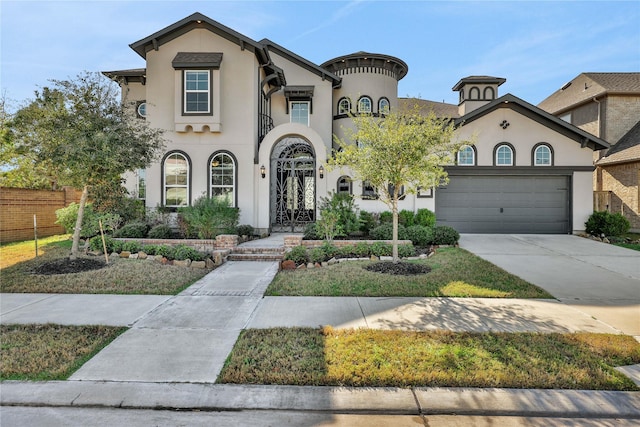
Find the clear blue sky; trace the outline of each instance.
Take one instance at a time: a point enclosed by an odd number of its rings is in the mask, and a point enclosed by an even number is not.
[[[399,95],[457,104],[457,95],[451,89],[461,78],[472,75],[488,75],[507,78],[507,82],[500,87],[500,95],[511,93],[533,104],[537,104],[581,72],[640,72],[640,1],[477,1],[232,1],[11,1],[1,0],[1,59],[0,88],[15,107],[32,97],[34,90],[47,84],[49,79],[71,79],[84,70],[99,71],[144,67],[144,60],[127,46],[195,12],[199,12],[256,40],[268,38],[318,65],[338,56],[360,51],[388,54],[404,60],[409,65],[409,74],[399,83]]]

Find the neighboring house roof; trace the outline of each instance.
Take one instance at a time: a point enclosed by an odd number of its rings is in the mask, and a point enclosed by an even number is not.
[[[260,41],[259,43],[266,48],[267,52],[272,51],[294,63],[321,77],[323,80],[328,79],[332,80],[333,86],[336,87],[341,84],[341,78],[329,71],[296,54],[280,45],[266,38]]]
[[[603,166],[613,164],[635,162],[640,162],[640,120],[636,125],[629,130],[615,145],[608,150],[605,157],[603,157],[596,162],[596,165]]]
[[[618,73],[603,73],[587,72],[579,75],[568,83],[538,104],[538,107],[553,114],[559,114],[565,111],[592,100],[607,95],[640,95],[640,72]]]
[[[399,109],[402,111],[408,111],[417,106],[421,113],[425,115],[432,111],[433,111],[436,116],[440,118],[458,118],[459,114],[457,105],[414,98],[398,98]]]
[[[489,76],[469,76],[460,80],[452,89],[454,91],[459,91],[464,85],[471,84],[496,84],[499,86],[506,82],[506,79],[504,78]]]
[[[594,150],[599,150],[611,147],[607,142],[559,118],[511,94],[507,94],[489,103],[478,108],[455,120],[455,126],[462,126],[488,114],[499,108],[509,108],[527,117],[540,123],[548,128],[553,130],[579,143],[584,147],[588,147]]]

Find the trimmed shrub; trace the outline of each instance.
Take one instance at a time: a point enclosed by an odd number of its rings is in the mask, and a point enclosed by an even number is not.
[[[393,237],[393,227],[392,223],[383,223],[370,231],[370,237],[375,240],[391,240]],[[407,238],[406,228],[402,224],[398,224],[398,239],[403,240]]]
[[[379,214],[379,220],[380,224],[388,223],[392,223],[393,221],[393,216],[392,212],[388,211],[384,211]]]
[[[459,233],[453,228],[448,226],[437,226],[433,228],[433,237],[431,243],[435,245],[455,245],[458,241],[460,237]]]
[[[201,261],[205,259],[205,255],[188,246],[184,245],[179,245],[174,248],[174,256],[176,260],[184,260],[189,259],[192,261]]]
[[[369,235],[370,230],[374,228],[377,224],[376,217],[372,213],[362,210],[361,210],[359,214],[359,224],[360,222],[359,230],[366,235]]]
[[[408,210],[401,210],[398,214],[398,222],[406,227],[410,227],[410,226],[414,225],[414,220],[415,216],[413,212]]]
[[[322,249],[325,254],[325,256],[327,260],[337,256],[340,254],[340,249],[333,245],[328,242],[324,242],[320,248]]]
[[[136,241],[128,241],[122,243],[122,249],[123,251],[127,251],[132,253],[136,253],[142,250],[142,245],[140,242]]]
[[[432,228],[419,225],[414,225],[407,228],[406,231],[406,238],[412,241],[413,245],[418,246],[428,246],[433,239],[433,233]]]
[[[308,251],[308,255],[310,262],[316,263],[320,263],[327,260],[325,252],[319,247],[311,249],[312,250]]]
[[[157,245],[143,245],[142,250],[142,252],[146,253],[148,255],[156,255],[158,247]]]
[[[385,242],[374,242],[370,247],[370,251],[371,255],[374,255],[379,257],[384,256],[391,256],[392,254],[392,245]]]
[[[355,205],[353,195],[346,193],[337,193],[333,192],[327,197],[320,198],[319,208],[321,221],[329,211],[331,217],[336,216],[336,224],[334,230],[334,236],[348,236],[358,231],[360,226],[358,218],[357,209]],[[326,228],[324,233],[317,233],[326,235]]]
[[[398,246],[398,256],[402,258],[405,258],[415,256],[416,252],[414,246],[411,244],[402,244]]]
[[[606,236],[619,236],[628,232],[630,227],[630,223],[624,216],[619,213],[612,213],[605,211],[598,211],[591,214],[585,224],[586,232],[592,235],[599,236],[603,234]]]
[[[245,224],[237,226],[237,234],[240,236],[253,236],[254,234],[254,230],[253,226]]]
[[[105,236],[105,244],[107,253],[121,252],[122,248],[122,242],[115,240],[109,236]],[[101,236],[95,236],[89,240],[89,247],[92,251],[96,251],[103,252],[103,245],[102,241]]]
[[[428,209],[422,208],[423,209],[418,209],[415,215],[414,221],[415,225],[420,225],[426,227],[434,227],[436,222],[436,218],[435,213]]]
[[[121,229],[116,230],[112,235],[117,238],[142,238],[146,237],[149,231],[149,225],[143,222],[135,222],[124,225]]]
[[[102,221],[103,229],[104,233],[111,233],[120,224],[120,216],[115,214],[105,213],[97,213],[94,209],[91,203],[86,203],[84,209],[82,225],[80,237],[85,238],[89,238],[100,234],[99,221]],[[68,206],[55,211],[57,219],[55,223],[64,227],[67,233],[73,233],[78,215],[79,204],[72,203]]]
[[[172,228],[165,224],[160,224],[153,227],[148,233],[148,237],[154,239],[169,239],[173,238],[173,233]]]
[[[371,255],[371,245],[364,242],[359,242],[357,243],[356,243],[353,249],[354,254],[358,257],[367,257]]]
[[[169,245],[159,245],[158,247],[157,245],[156,255],[165,257],[169,260],[171,260],[175,259],[175,248]]]
[[[293,248],[289,252],[285,253],[284,258],[286,260],[291,260],[298,264],[306,264],[309,260],[306,246],[301,245]]]

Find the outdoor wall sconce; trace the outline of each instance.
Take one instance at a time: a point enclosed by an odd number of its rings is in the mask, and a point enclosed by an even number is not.
[[[264,165],[263,164],[260,168],[260,173],[262,178],[264,179],[266,175],[266,170]]]
[[[324,170],[323,166],[320,166],[319,169],[319,178],[322,179],[324,178]]]
[[[506,129],[509,125],[510,127],[510,124],[507,120],[503,120],[499,125],[500,126],[504,129]]]

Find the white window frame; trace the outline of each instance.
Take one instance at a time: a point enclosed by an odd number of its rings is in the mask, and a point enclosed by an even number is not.
[[[163,202],[166,207],[176,207],[187,206],[189,205],[190,183],[190,162],[187,156],[179,152],[172,152],[167,155],[162,164],[163,170],[163,192],[162,196],[163,198]],[[186,184],[167,184],[167,177],[169,176],[167,173],[167,166],[170,161],[174,156],[182,158],[186,163]],[[185,204],[179,205],[172,204],[172,205],[167,204],[167,191],[173,188],[182,188],[186,189],[186,200]]]
[[[457,165],[460,166],[474,166],[475,164],[475,151],[472,146],[466,145],[461,147],[457,154]],[[470,150],[471,152],[471,162],[469,163],[463,163],[461,160],[461,154],[463,151]]]
[[[495,156],[495,162],[496,166],[513,166],[514,157],[514,153],[512,148],[508,145],[504,144],[500,144],[496,149]],[[507,149],[509,151],[510,155],[509,159],[510,163],[501,163],[500,160],[500,152],[503,148]]]
[[[350,99],[345,97],[340,99],[338,105],[338,114],[348,114],[351,110],[351,103]],[[345,106],[346,108],[343,107],[343,104],[347,104]]]
[[[371,113],[373,108],[371,98],[367,96],[362,96],[358,101],[358,113]],[[368,108],[366,109],[363,108],[363,103],[364,101],[368,101]]]
[[[236,207],[236,170],[237,166],[234,157],[230,154],[226,152],[219,152],[214,155],[211,159],[209,166],[211,171],[210,174],[210,197],[215,197],[214,193],[214,189],[226,189],[230,188],[231,190],[229,194],[230,196],[230,202],[232,207]],[[229,159],[232,166],[231,170],[231,174],[232,184],[214,184],[214,167],[213,162],[218,158],[222,159],[223,157]],[[226,174],[220,174],[223,178],[227,176]]]
[[[146,199],[147,180],[146,182],[146,169],[138,169],[136,172],[136,198],[142,200]],[[140,189],[143,188],[143,191]]]
[[[378,104],[378,113],[381,115],[389,114],[390,110],[390,103],[388,99],[383,97],[379,99]],[[385,104],[384,106],[382,105]]]
[[[212,85],[211,70],[184,70],[184,96],[183,110],[185,114],[203,115],[211,113],[211,87]],[[206,94],[207,106],[206,111],[198,110],[188,110],[188,95],[193,93],[194,94]],[[195,73],[199,75],[207,75],[207,89],[189,89],[188,86],[189,81],[188,76],[191,73]],[[198,78],[195,82],[201,82]]]
[[[290,123],[299,123],[304,125],[309,126],[310,120],[310,107],[311,109],[310,101],[302,101],[297,100],[289,102],[289,107]],[[297,120],[296,113],[295,105],[301,105],[304,104],[307,106],[306,111],[306,122],[304,122]]]
[[[553,153],[551,149],[548,145],[544,144],[542,144],[535,148],[534,153],[534,165],[537,166],[551,166],[553,163]],[[542,149],[546,149],[548,154],[548,162],[546,163],[542,163],[538,162],[538,151]]]

